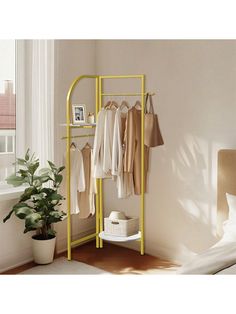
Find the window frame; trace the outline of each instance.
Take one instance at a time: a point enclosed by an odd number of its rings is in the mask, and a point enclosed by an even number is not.
[[[16,105],[16,122],[15,137],[13,142],[15,158],[18,156],[23,156],[25,152],[25,85],[26,87],[25,81],[26,77],[25,64],[26,57],[25,55],[26,51],[25,46],[25,40],[15,40],[15,83]],[[0,181],[0,201],[10,200],[17,198],[21,195],[25,188],[26,187],[18,187],[8,186],[5,181]],[[4,154],[9,154],[8,152]]]

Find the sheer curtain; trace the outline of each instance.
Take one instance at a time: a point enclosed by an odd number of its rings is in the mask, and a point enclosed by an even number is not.
[[[47,160],[54,160],[54,81],[54,40],[27,40],[25,43],[25,120],[25,147],[36,153],[40,160],[40,165],[43,167],[47,165]]]

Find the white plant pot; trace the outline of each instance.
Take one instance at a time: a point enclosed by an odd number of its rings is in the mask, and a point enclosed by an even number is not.
[[[34,239],[32,236],[33,248],[33,255],[35,263],[40,264],[48,264],[53,262],[55,247],[56,241],[56,237],[46,240],[42,240]]]

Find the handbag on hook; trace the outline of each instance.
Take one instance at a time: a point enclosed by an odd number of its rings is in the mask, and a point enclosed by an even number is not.
[[[144,113],[145,125],[144,140],[144,144],[149,147],[154,147],[159,146],[164,144],[164,143],[160,129],[158,120],[158,116],[154,112],[152,97],[153,96],[148,93],[147,93],[145,102]],[[149,110],[147,107],[148,101],[149,99]]]

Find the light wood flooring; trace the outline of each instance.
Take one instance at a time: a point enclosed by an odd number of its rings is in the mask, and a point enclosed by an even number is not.
[[[165,260],[145,254],[144,256],[141,256],[139,252],[126,248],[122,247],[109,243],[104,243],[104,247],[101,249],[96,249],[94,242],[90,242],[78,247],[77,247],[72,250],[72,259],[81,262],[85,263],[115,274],[174,274],[178,266],[174,264],[169,261]],[[24,265],[11,270],[6,271],[2,274],[16,274],[33,267],[37,265],[33,262],[31,262]],[[59,254],[58,253],[57,257],[66,256],[66,252],[63,253]]]

